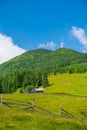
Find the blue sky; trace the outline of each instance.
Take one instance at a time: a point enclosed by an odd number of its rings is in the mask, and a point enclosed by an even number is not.
[[[87,52],[87,0],[0,0],[0,57],[1,61],[0,63],[4,62],[9,59],[26,51],[41,48],[51,49],[53,50],[57,49],[61,47],[65,47],[73,49],[82,52]]]

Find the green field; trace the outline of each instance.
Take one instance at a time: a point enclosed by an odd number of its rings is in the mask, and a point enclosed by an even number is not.
[[[53,75],[49,76],[49,81],[51,86],[47,88],[46,88],[45,92],[52,93],[64,93],[73,95],[82,96],[87,96],[87,73],[83,73],[85,74],[63,74],[59,75],[61,74],[55,76]]]
[[[46,88],[44,93],[40,94],[20,94],[16,93],[12,94],[4,94],[4,98],[3,102],[7,103],[6,104],[2,104],[2,106],[0,106],[0,130],[87,130],[87,121],[83,114],[81,113],[83,112],[87,113],[87,75],[86,73],[84,74],[73,74],[69,75],[69,74],[58,75],[54,76],[54,75],[49,76],[49,80],[50,86]],[[66,115],[62,115],[62,117],[60,117],[60,105],[67,111],[76,117],[77,117],[77,119],[73,118],[70,118],[70,117]],[[35,99],[35,103],[36,107],[34,108],[24,109],[22,108],[27,108],[26,104],[31,103],[33,98]]]

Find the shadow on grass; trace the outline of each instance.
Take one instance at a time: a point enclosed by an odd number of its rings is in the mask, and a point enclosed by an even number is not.
[[[57,95],[64,96],[68,96],[79,97],[83,97],[87,98],[87,96],[83,96],[70,94],[66,93],[44,93],[46,94]]]

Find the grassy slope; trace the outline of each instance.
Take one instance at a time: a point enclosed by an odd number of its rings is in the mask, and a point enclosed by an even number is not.
[[[75,95],[83,96],[87,96],[87,73],[83,74],[69,74],[55,75],[57,76],[52,75],[49,77],[49,81],[51,85],[51,86],[45,89],[45,92],[54,93],[65,93]]]
[[[50,93],[36,94],[6,94],[4,97],[4,101],[9,102],[9,101],[13,102],[17,100],[18,101],[27,102],[31,102],[33,97],[34,99],[35,97],[35,104],[40,106],[58,115],[59,115],[60,111],[60,104],[62,104],[63,108],[74,115],[78,117],[83,118],[84,116],[80,113],[83,112],[87,112],[87,97],[85,97],[87,91],[86,83],[87,81],[87,74],[75,74],[69,75],[70,74],[66,74],[62,75],[59,75],[55,76],[51,75],[49,78],[49,80],[50,84],[54,84],[46,89],[45,92],[49,92]],[[18,107],[14,107],[14,109],[9,108],[3,105],[4,106],[0,107],[0,130],[29,130],[27,129],[36,130],[79,130],[87,130],[87,121],[79,122],[78,120],[74,120],[69,118],[61,117],[63,118],[57,117],[55,117],[49,114],[38,109],[32,110],[21,110],[16,108]],[[77,96],[73,96],[61,94],[57,94],[57,93],[65,93],[79,95]],[[57,92],[56,94],[54,93],[51,92]],[[84,97],[81,97],[82,94]],[[77,91],[74,90],[78,89],[77,90]],[[10,100],[8,100],[6,99],[10,99]]]
[[[9,108],[3,105],[4,106],[0,107],[0,130],[10,130],[8,129],[15,130],[29,130],[27,129],[36,130],[73,130],[86,130],[87,128],[87,126],[86,121],[80,122],[77,120],[61,117],[63,118],[57,117],[55,117],[49,114],[38,109],[32,110],[33,109],[25,110],[21,110],[14,107],[14,109]],[[13,102],[16,100],[21,101],[31,102],[33,97],[35,98],[35,104],[40,106],[58,115],[59,115],[59,109],[61,103],[63,107],[63,108],[67,110],[73,114],[74,115],[80,117],[85,117],[79,112],[85,111],[83,112],[87,112],[87,98],[83,97],[76,97],[65,95],[67,96],[62,95],[52,94],[7,94],[4,99],[7,103],[8,100],[6,99],[11,99],[12,103]]]

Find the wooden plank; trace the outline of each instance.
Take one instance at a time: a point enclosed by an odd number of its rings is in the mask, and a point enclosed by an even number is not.
[[[60,117],[62,117],[62,105],[60,103]]]
[[[73,115],[62,108],[62,111],[73,118],[78,119],[79,121],[83,121],[81,119]]]

